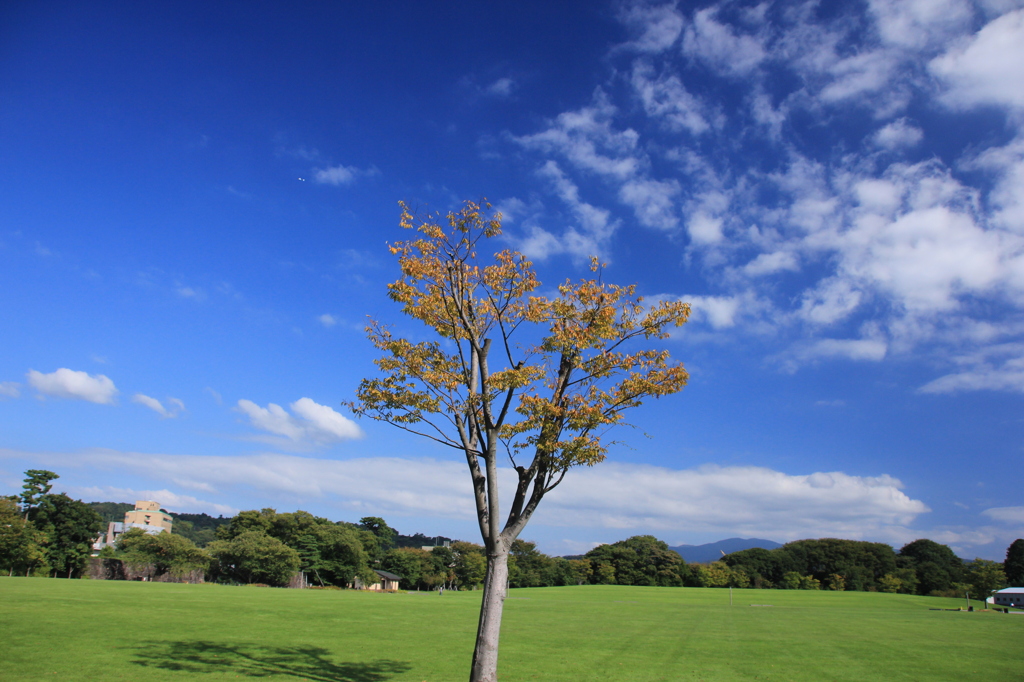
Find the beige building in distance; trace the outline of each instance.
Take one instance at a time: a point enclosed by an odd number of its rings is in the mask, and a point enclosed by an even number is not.
[[[136,501],[134,510],[125,513],[124,523],[128,528],[141,526],[150,533],[149,528],[157,527],[171,533],[173,520],[171,516],[161,511],[159,503],[155,501]]]
[[[124,522],[109,522],[107,532],[101,535],[93,545],[93,550],[97,552],[107,545],[114,545],[118,537],[131,528],[139,528],[150,534],[155,535],[164,532],[171,532],[173,520],[170,515],[160,510],[160,506],[157,501],[136,501],[134,510],[126,512]]]

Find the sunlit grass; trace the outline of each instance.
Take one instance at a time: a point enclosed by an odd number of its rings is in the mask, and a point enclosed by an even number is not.
[[[1024,676],[1016,654],[1024,637],[1024,616],[928,610],[961,606],[954,600],[887,594],[737,590],[730,608],[728,590],[594,586],[512,590],[505,610],[500,669],[502,680],[1020,680]],[[212,680],[252,678],[365,682],[392,680],[443,681],[467,679],[480,592],[383,594],[348,591],[310,591],[226,586],[11,578],[0,578],[0,680]]]

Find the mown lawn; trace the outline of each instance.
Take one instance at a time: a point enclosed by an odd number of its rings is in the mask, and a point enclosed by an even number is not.
[[[730,608],[728,590],[714,589],[587,586],[512,590],[505,609],[500,670],[502,680],[1023,680],[1024,666],[1019,654],[1024,637],[1024,617],[985,612],[965,613],[928,610],[961,606],[962,601],[886,594],[737,590]],[[440,681],[467,679],[480,596],[479,592],[392,594],[104,581],[0,578],[0,680],[211,680],[255,678],[341,682]]]

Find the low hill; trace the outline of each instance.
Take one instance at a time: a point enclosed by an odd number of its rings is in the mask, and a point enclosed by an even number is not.
[[[754,538],[745,539],[739,538],[730,538],[716,542],[700,545],[682,545],[669,548],[678,553],[687,563],[708,563],[722,558],[723,553],[728,554],[742,550],[754,548],[773,549],[783,546],[781,544],[770,540]]]

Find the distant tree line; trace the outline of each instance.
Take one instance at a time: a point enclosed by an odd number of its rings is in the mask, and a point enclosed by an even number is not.
[[[668,545],[651,536],[639,536],[595,548],[586,554],[571,560],[583,582],[601,584],[750,588],[854,590],[945,596],[962,596],[966,593],[982,598],[1007,585],[1024,585],[1024,540],[1016,540],[1008,549],[1006,562],[1000,563],[979,558],[964,562],[947,546],[925,539],[916,540],[904,546],[897,552],[888,544],[828,538],[795,541],[771,550],[756,548],[732,553],[715,562],[686,564]]]
[[[897,552],[888,544],[827,538],[792,542],[772,550],[750,549],[730,554],[708,566],[722,565],[715,582],[736,587],[773,587],[787,589],[819,589],[873,591],[941,596],[962,596],[967,593],[983,598],[1009,584],[1022,584],[1024,576],[1014,572],[1012,557],[1016,546],[1024,550],[1024,541],[1018,540],[1008,549],[1008,562],[1000,563],[978,558],[965,563],[949,547],[927,539],[919,539],[905,545]]]

